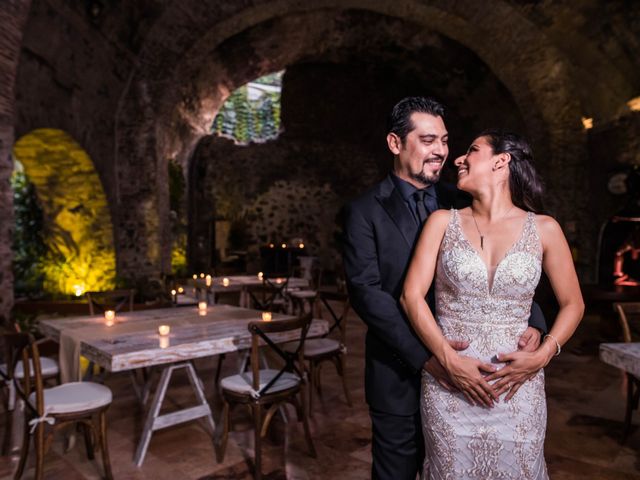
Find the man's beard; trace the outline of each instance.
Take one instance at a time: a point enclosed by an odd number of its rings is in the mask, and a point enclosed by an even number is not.
[[[440,177],[440,171],[433,173],[429,175],[425,174],[423,170],[418,173],[410,173],[411,178],[422,184],[426,187],[428,187],[438,182]]]

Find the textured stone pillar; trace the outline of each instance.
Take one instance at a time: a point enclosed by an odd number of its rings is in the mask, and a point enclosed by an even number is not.
[[[9,182],[13,167],[13,162],[11,156],[11,149],[14,139],[14,129],[13,125],[15,96],[14,92],[16,71],[19,55],[23,29],[31,3],[30,0],[7,0],[0,3],[0,63],[0,322],[6,322],[9,317],[13,304],[13,285],[11,239],[14,222],[13,217],[13,197]]]

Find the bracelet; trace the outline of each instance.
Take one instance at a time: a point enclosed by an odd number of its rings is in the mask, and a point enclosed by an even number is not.
[[[543,336],[543,341],[547,339],[545,338],[551,338],[556,344],[556,352],[554,356],[558,356],[561,352],[561,346],[558,341],[553,335],[547,334]]]

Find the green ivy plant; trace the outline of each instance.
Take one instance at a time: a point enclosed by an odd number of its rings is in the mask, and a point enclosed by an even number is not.
[[[248,86],[244,85],[233,92],[225,102],[220,110],[213,123],[212,130],[216,134],[230,137],[240,144],[245,144],[270,140],[278,136],[280,129],[280,91],[263,90],[256,99],[250,99]],[[260,78],[250,83],[281,87],[283,72],[277,72]]]
[[[17,169],[11,177],[11,185],[13,192],[15,227],[12,246],[13,256],[14,289],[17,296],[36,296],[42,294],[44,277],[43,270],[44,260],[48,252],[43,237],[44,222],[42,209],[39,205],[34,185],[28,179],[23,170]]]

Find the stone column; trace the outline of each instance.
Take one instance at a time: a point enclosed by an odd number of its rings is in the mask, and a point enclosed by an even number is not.
[[[17,66],[20,52],[23,29],[27,18],[31,2],[30,0],[7,0],[0,3],[0,61],[0,322],[4,323],[8,321],[14,300],[13,291],[12,257],[11,244],[12,233],[14,225],[13,212],[13,196],[9,182],[13,167],[11,151],[14,140],[14,116],[15,94],[14,90]]]

